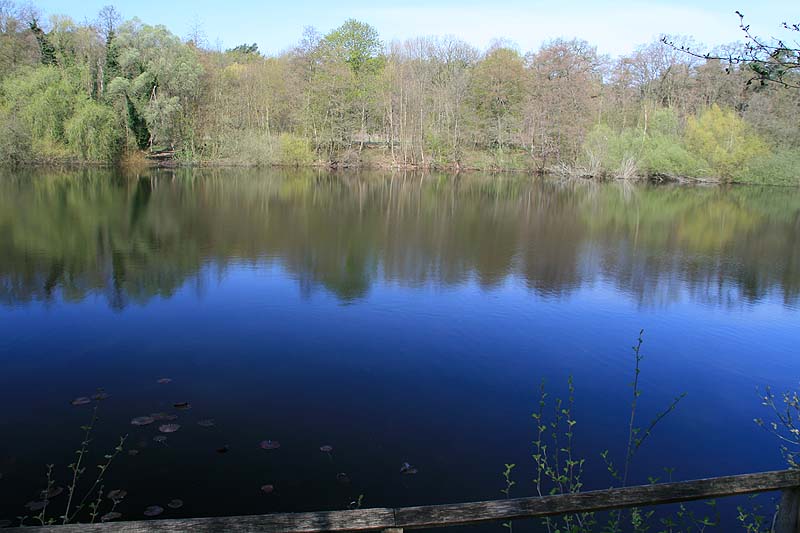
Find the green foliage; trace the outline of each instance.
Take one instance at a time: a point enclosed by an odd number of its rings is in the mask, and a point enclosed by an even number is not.
[[[377,30],[368,24],[352,19],[348,19],[341,26],[327,34],[321,43],[324,53],[332,55],[344,61],[354,73],[374,72],[380,69],[383,64],[381,56],[382,44]]]
[[[186,137],[183,133],[190,118],[187,113],[198,94],[202,69],[195,52],[167,30],[164,26],[148,26],[135,19],[120,26],[115,42],[119,52],[118,61],[120,75],[109,83],[109,98],[124,99],[123,112],[139,147],[158,145],[173,145]],[[147,143],[143,142],[147,134]]]
[[[699,117],[689,117],[685,134],[686,145],[689,151],[707,162],[713,176],[725,179],[732,179],[753,158],[767,154],[768,150],[766,145],[758,136],[751,132],[746,123],[731,110],[724,110],[715,104],[701,113]]]
[[[149,26],[136,19],[123,22],[112,7],[103,8],[96,24],[78,23],[66,16],[52,15],[46,32],[28,10],[0,0],[0,105],[5,111],[4,161],[49,160],[78,156],[82,159],[109,160],[129,151],[171,147],[183,163],[204,161],[303,165],[325,160],[334,165],[360,165],[370,161],[378,165],[523,171],[546,171],[575,168],[578,174],[628,178],[657,174],[758,183],[796,184],[796,151],[800,145],[800,92],[774,86],[742,91],[749,68],[742,66],[726,77],[716,60],[692,66],[662,52],[661,45],[641,48],[611,66],[585,40],[554,40],[526,54],[499,42],[483,53],[454,38],[419,38],[386,46],[375,28],[352,18],[323,36],[309,28],[297,46],[274,56],[262,54],[255,43],[245,43],[223,52],[205,49],[192,40],[184,42],[162,25]],[[115,121],[97,107],[85,108],[86,97],[114,112]],[[102,125],[103,132],[90,133],[88,124]],[[284,148],[279,137],[291,135]],[[727,108],[741,111],[745,121]]]
[[[771,152],[754,157],[746,162],[745,166],[735,173],[735,178],[737,182],[745,183],[794,186],[800,185],[800,149],[778,148]]]
[[[471,81],[471,94],[476,111],[482,122],[481,130],[488,135],[486,141],[501,148],[511,137],[515,124],[513,119],[524,96],[524,61],[517,51],[507,48],[501,47],[493,50],[476,66]]]
[[[88,99],[66,123],[66,137],[70,146],[84,161],[114,162],[120,154],[121,144],[121,133],[116,115],[111,108]]]
[[[251,44],[245,44],[239,45],[233,48],[226,50],[226,54],[232,54],[245,56],[252,55],[256,56],[259,55],[258,46],[255,42]]]
[[[5,165],[13,167],[18,167],[30,160],[33,156],[31,145],[30,131],[17,115],[4,110],[0,109],[0,165]]]
[[[40,52],[40,60],[42,65],[56,65],[56,49],[51,43],[49,38],[38,24],[37,18],[33,18],[30,22],[29,26],[38,43]]]
[[[279,159],[280,163],[286,165],[297,166],[308,165],[314,161],[314,154],[307,140],[291,134],[285,133],[279,137],[279,148],[280,152]]]
[[[77,80],[74,71],[67,71],[52,67],[42,67],[34,69],[30,68],[19,70],[16,75],[4,81],[2,88],[6,107],[11,113],[16,113],[31,132],[32,142],[36,151],[43,152],[47,155],[48,147],[53,147],[64,140],[64,123],[72,113],[76,102],[82,98],[76,85]]]
[[[641,174],[648,175],[661,174],[675,176],[691,176],[696,177],[704,175],[705,162],[689,152],[684,146],[679,134],[679,123],[676,115],[670,109],[659,109],[652,115],[647,131],[640,128],[616,131],[603,124],[596,125],[588,134],[584,144],[584,164],[590,169],[598,169],[600,174],[614,176],[619,175],[627,162],[631,160]]]

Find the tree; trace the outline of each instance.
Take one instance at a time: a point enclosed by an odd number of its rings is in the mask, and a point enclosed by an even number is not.
[[[501,150],[510,140],[517,127],[516,120],[520,114],[519,106],[524,96],[525,69],[523,59],[516,50],[503,46],[499,46],[489,51],[483,59],[475,66],[471,80],[471,90],[473,103],[481,123],[479,127],[487,143]]]
[[[56,65],[56,50],[41,27],[40,27],[36,18],[32,18],[28,26],[38,42],[40,53],[40,60],[43,65]]]
[[[323,39],[321,43],[323,54],[341,59],[348,65],[355,74],[366,72],[375,72],[382,66],[381,55],[383,46],[377,30],[368,24],[352,19],[348,19],[341,26],[327,34]]]
[[[226,53],[230,54],[234,54],[244,56],[259,56],[258,46],[255,42],[251,44],[245,44],[239,45],[233,48],[226,50]]]
[[[108,91],[110,97],[125,105],[122,111],[127,114],[127,123],[133,127],[133,133],[139,147],[142,148],[142,131],[139,127],[141,117],[145,120],[149,135],[147,146],[161,145],[174,146],[182,142],[191,144],[190,127],[193,108],[199,95],[201,67],[194,51],[186,46],[163,26],[150,26],[142,24],[137,18],[120,26],[116,42],[119,49],[119,76],[110,82]]]

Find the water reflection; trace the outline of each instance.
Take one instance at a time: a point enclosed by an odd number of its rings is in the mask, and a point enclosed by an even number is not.
[[[410,286],[454,286],[474,279],[482,288],[494,288],[514,276],[539,295],[559,298],[590,284],[605,280],[643,306],[665,306],[685,300],[726,307],[755,303],[773,294],[787,306],[796,306],[800,289],[800,193],[793,189],[656,187],[477,175],[462,177],[236,170],[151,171],[134,177],[103,170],[6,175],[0,178],[0,303],[19,306],[31,301],[77,300],[100,293],[114,309],[172,296],[183,285],[203,286],[207,266],[223,271],[231,264],[276,262],[294,276],[305,295],[323,287],[345,302],[365,297],[376,282],[390,282]]]

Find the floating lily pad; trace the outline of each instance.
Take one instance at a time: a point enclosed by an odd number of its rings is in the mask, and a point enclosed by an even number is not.
[[[139,416],[141,417],[136,417],[131,420],[131,425],[142,426],[151,424],[156,420],[152,417],[148,416]]]
[[[205,419],[197,422],[198,425],[202,427],[207,427],[205,428],[214,427],[216,422],[212,419]]]
[[[145,509],[143,514],[146,516],[151,517],[157,516],[163,513],[164,509],[162,507],[155,505],[151,506],[150,506]]]
[[[56,497],[64,492],[64,488],[59,486],[55,486],[50,488],[49,490],[42,490],[41,493],[42,498],[52,499]]]
[[[260,487],[260,490],[266,494],[271,494],[274,490],[274,486],[271,484],[265,484]]]
[[[333,447],[330,445],[324,445],[320,447],[320,451],[326,453],[330,454],[333,450]]]
[[[401,474],[407,475],[411,475],[419,473],[418,472],[418,468],[414,467],[405,461],[401,466],[400,471]]]
[[[159,384],[168,384],[172,382],[172,379],[167,377],[163,377],[156,380],[156,383]]]
[[[166,505],[170,508],[173,509],[177,509],[181,508],[184,504],[182,500],[178,499],[173,499]]]
[[[48,504],[49,503],[45,501],[41,501],[37,500],[38,501],[31,501],[26,504],[25,507],[31,511],[39,511],[45,508]]]
[[[264,440],[259,443],[259,445],[262,449],[267,450],[271,450],[280,448],[280,442],[276,441],[268,440]]]
[[[220,454],[224,454],[227,453],[230,449],[231,448],[227,445],[225,445],[221,447],[216,449],[216,452]]]
[[[83,396],[85,397],[79,397],[74,399],[70,402],[72,406],[80,406],[85,405],[91,403],[91,399],[88,397]]]
[[[179,430],[181,426],[178,424],[164,424],[159,426],[159,431],[163,433],[173,433]]]
[[[153,437],[153,441],[162,444],[166,443],[167,439],[168,438],[164,435],[158,435]]]
[[[107,498],[118,502],[124,499],[127,495],[127,491],[123,489],[116,489],[108,492]]]
[[[179,402],[172,405],[177,409],[182,410],[186,410],[191,409],[191,404],[188,402]]]
[[[122,517],[122,514],[114,511],[115,512],[110,512],[105,514],[100,517],[101,522],[108,522]]]

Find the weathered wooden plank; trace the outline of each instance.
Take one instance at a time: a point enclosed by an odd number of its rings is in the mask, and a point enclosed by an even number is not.
[[[394,527],[395,523],[393,510],[376,508],[374,509],[304,513],[278,513],[274,514],[207,518],[154,520],[122,522],[111,522],[100,524],[80,524],[45,527],[36,527],[16,528],[2,531],[32,533],[173,533],[183,532],[214,533],[274,532],[301,533],[324,531],[364,531],[381,530]]]
[[[796,489],[784,490],[779,506],[774,528],[774,533],[800,533],[800,488],[794,488]]]
[[[797,527],[800,508],[800,470],[779,471],[604,490],[573,494],[541,497],[390,509],[385,508],[309,513],[293,513],[207,518],[118,522],[90,525],[85,524],[4,530],[9,532],[30,533],[141,533],[210,532],[223,531],[235,533],[252,532],[268,532],[305,533],[321,531],[347,531],[396,530],[463,525],[484,522],[616,509],[620,508],[656,505],[780,490],[785,490],[782,514],[777,517],[796,529],[776,530],[781,533],[800,533]]]
[[[779,490],[800,487],[800,470],[786,470],[773,472],[722,477],[691,481],[657,484],[562,495],[456,504],[414,507],[395,509],[396,525],[406,529],[463,525],[491,521],[538,517],[585,512],[601,511],[628,507],[647,506]]]

